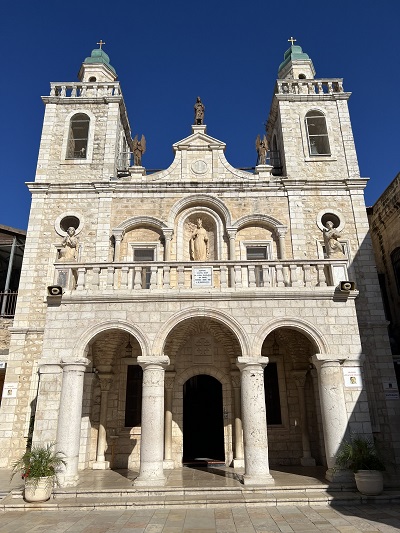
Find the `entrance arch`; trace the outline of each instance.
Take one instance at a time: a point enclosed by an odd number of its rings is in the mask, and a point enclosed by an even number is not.
[[[223,408],[222,385],[216,378],[206,374],[198,374],[187,380],[183,386],[183,462],[201,461],[205,459],[225,462],[224,439]]]

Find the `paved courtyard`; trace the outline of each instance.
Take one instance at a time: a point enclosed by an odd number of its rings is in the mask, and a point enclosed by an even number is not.
[[[400,532],[400,509],[398,505],[378,505],[342,506],[334,508],[326,505],[317,506],[281,506],[277,507],[171,510],[153,510],[55,511],[12,511],[0,514],[0,533],[36,533],[43,532],[60,533],[64,532],[73,533],[213,533],[260,533],[321,532],[328,533],[339,532],[344,533],[367,532]]]

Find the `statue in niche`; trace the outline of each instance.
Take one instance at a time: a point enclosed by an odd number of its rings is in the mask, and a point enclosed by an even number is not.
[[[145,153],[146,149],[146,141],[144,136],[142,133],[142,136],[140,140],[138,140],[138,136],[137,134],[133,140],[133,150],[134,162],[134,166],[142,166],[142,155]]]
[[[61,245],[62,247],[59,253],[59,260],[62,262],[69,262],[76,261],[78,256],[79,243],[79,239],[76,235],[76,231],[74,227],[69,227],[67,230],[67,234],[64,238]]]
[[[326,252],[328,258],[344,258],[345,256],[343,252],[343,246],[338,240],[341,236],[341,235],[334,226],[333,222],[329,219],[326,223],[326,227],[324,227],[323,233]]]
[[[204,122],[205,105],[201,102],[201,98],[199,97],[198,96],[196,102],[194,106],[195,118],[194,124],[197,125],[202,125]]]
[[[258,135],[256,139],[256,144],[255,142],[256,147],[257,155],[258,153],[257,165],[265,165],[266,163],[267,154],[268,150],[268,142],[265,134],[261,140],[260,135]]]
[[[209,256],[209,241],[208,234],[203,225],[202,219],[198,217],[197,223],[192,232],[190,240],[190,250],[192,259],[196,261],[205,261]]]

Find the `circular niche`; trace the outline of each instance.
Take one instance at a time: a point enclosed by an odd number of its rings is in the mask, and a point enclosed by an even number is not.
[[[195,160],[191,165],[191,170],[196,174],[204,174],[206,173],[208,168],[206,162],[202,160]]]
[[[57,233],[61,236],[66,236],[68,228],[72,227],[76,230],[75,233],[79,234],[83,227],[83,223],[81,215],[76,213],[64,213],[57,218],[55,222],[55,229]]]
[[[340,231],[344,228],[345,224],[345,220],[344,219],[343,214],[336,210],[330,209],[326,209],[320,211],[317,216],[317,225],[320,230],[323,231],[328,221],[331,221],[336,229]]]

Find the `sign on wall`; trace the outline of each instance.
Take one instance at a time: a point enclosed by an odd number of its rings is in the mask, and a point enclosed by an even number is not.
[[[18,383],[14,383],[6,382],[4,384],[2,397],[5,398],[15,398],[17,394]]]
[[[344,367],[343,370],[344,381],[345,387],[355,388],[359,388],[362,387],[361,371],[360,367]]]
[[[397,383],[393,381],[383,381],[383,386],[385,395],[385,399],[390,400],[399,400],[399,393]]]
[[[213,285],[212,281],[213,275],[213,271],[212,267],[193,267],[192,272],[192,287],[212,287]]]

